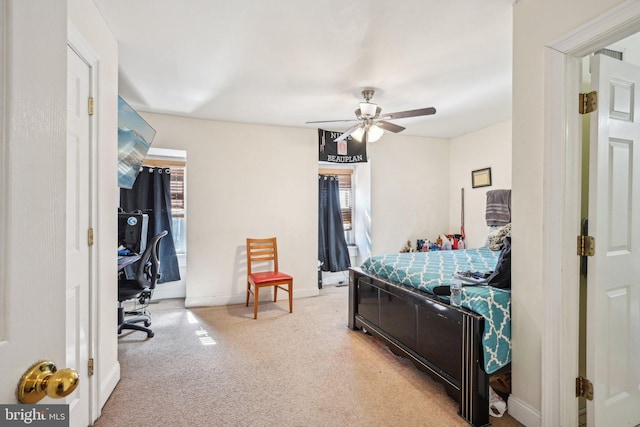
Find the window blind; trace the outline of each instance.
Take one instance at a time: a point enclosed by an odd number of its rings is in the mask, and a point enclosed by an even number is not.
[[[344,230],[352,230],[352,189],[351,174],[338,174],[339,181],[339,185],[340,201],[342,218]]]
[[[181,166],[170,166],[171,175],[170,182],[170,193],[171,203],[172,217],[177,218],[184,218],[185,214],[185,198],[184,189],[185,167]]]
[[[144,162],[144,166],[168,168],[170,169],[170,186],[171,212],[173,218],[185,218],[185,176],[186,162],[182,161],[162,159],[153,159],[147,158]]]

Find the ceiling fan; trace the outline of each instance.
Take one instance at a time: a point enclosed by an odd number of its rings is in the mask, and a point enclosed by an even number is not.
[[[356,119],[346,120],[337,120],[315,121],[305,122],[308,124],[319,123],[359,121],[359,123],[351,127],[333,141],[337,142],[341,141],[350,136],[360,142],[375,142],[382,136],[385,130],[396,133],[403,131],[406,128],[390,122],[387,120],[419,116],[432,115],[436,113],[436,109],[432,107],[404,111],[386,114],[381,114],[382,109],[378,106],[370,101],[374,94],[374,89],[365,89],[361,92],[365,102],[360,102],[360,107],[355,111]]]

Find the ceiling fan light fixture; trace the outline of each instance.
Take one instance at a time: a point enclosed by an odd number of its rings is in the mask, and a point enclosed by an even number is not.
[[[348,138],[354,141],[361,142],[376,142],[381,138],[385,130],[395,133],[405,130],[404,127],[388,121],[396,119],[432,115],[436,113],[436,109],[432,107],[388,113],[381,115],[382,109],[375,104],[370,102],[374,94],[374,89],[368,88],[362,91],[364,102],[359,103],[360,108],[355,110],[355,114],[356,118],[360,123],[354,125],[340,135],[334,141],[341,142]],[[350,122],[354,120],[324,120],[320,121],[305,122],[308,124],[313,123],[342,122]]]
[[[359,142],[362,142],[362,138],[364,134],[364,126],[360,125],[350,136],[354,139]]]
[[[367,141],[370,142],[375,142],[379,140],[384,133],[384,130],[376,124],[371,124],[373,125],[369,126],[367,137]]]
[[[370,118],[375,117],[377,108],[377,105],[372,103],[366,102],[362,102],[358,105],[360,105],[360,111],[362,116],[365,117]]]

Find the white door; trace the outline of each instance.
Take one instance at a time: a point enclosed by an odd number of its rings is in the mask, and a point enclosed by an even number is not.
[[[587,376],[593,384],[595,398],[587,403],[587,422],[589,426],[634,426],[640,423],[640,117],[640,68],[608,57],[597,55],[591,59],[592,89],[598,91],[598,110],[592,114],[591,125],[589,196],[589,234],[596,237],[595,254],[588,262],[587,309]]]
[[[90,424],[89,406],[90,402],[89,394],[91,378],[87,374],[89,355],[89,316],[90,250],[88,239],[90,212],[90,117],[88,111],[91,69],[72,49],[68,47],[67,92],[67,163],[66,244],[66,367],[77,370],[81,377],[78,388],[66,398],[69,407],[71,426],[85,427]]]
[[[78,389],[64,399],[45,398],[37,402],[43,404],[73,403],[72,425],[88,425],[88,400],[85,396],[89,383],[86,364],[88,335],[86,311],[89,305],[86,279],[83,290],[66,285],[77,278],[67,278],[67,229],[71,221],[67,221],[66,114],[65,58],[50,52],[59,40],[49,40],[36,33],[41,27],[44,34],[57,35],[62,41],[67,22],[58,15],[49,22],[48,13],[56,8],[42,3],[14,1],[1,3],[0,10],[0,27],[6,37],[0,37],[0,162],[0,359],[6,374],[0,376],[0,403],[17,403],[16,391],[22,374],[35,362],[42,359],[52,361],[58,369],[76,368],[80,377],[80,400],[77,396]],[[85,268],[89,264],[86,250],[74,263],[73,270]],[[78,324],[73,335],[68,333],[67,324]],[[87,77],[83,77],[84,92],[90,86]],[[70,304],[71,297],[79,299],[76,307]],[[87,204],[89,195],[85,193],[82,200]],[[80,176],[79,180],[88,181],[88,176]],[[56,69],[46,70],[47,65],[53,65]],[[67,306],[76,312],[67,313]],[[82,143],[90,141],[86,135]]]

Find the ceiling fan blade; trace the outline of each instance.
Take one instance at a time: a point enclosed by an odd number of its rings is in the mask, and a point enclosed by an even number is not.
[[[306,124],[323,123],[342,122],[352,122],[358,120],[356,119],[343,119],[341,120],[332,120],[314,121],[308,121],[304,123]]]
[[[427,107],[429,108],[424,108],[399,112],[391,113],[383,115],[381,118],[385,120],[395,119],[402,118],[420,116],[428,115],[432,115],[436,113],[436,109],[432,107]]]
[[[405,127],[400,126],[390,122],[384,121],[380,120],[382,121],[377,121],[376,123],[379,127],[391,132],[397,133],[402,131],[405,130]]]
[[[361,126],[361,124],[357,124],[350,128],[337,138],[333,141],[337,142],[341,141],[345,139],[352,134],[355,130]]]

